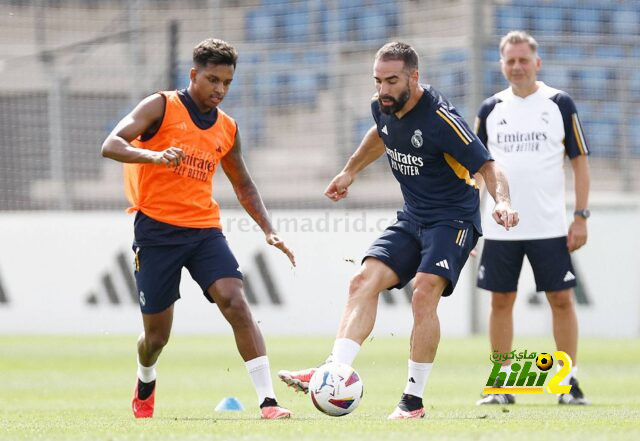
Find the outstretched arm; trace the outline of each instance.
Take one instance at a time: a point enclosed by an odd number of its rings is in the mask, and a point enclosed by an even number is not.
[[[221,164],[224,171],[231,183],[238,199],[242,206],[260,227],[264,233],[267,243],[276,247],[286,254],[290,261],[295,267],[295,257],[293,253],[285,244],[273,228],[265,206],[256,186],[251,177],[242,156],[240,136],[237,130],[234,146],[223,158]]]
[[[353,182],[357,174],[382,155],[385,151],[385,147],[383,142],[377,132],[376,126],[373,126],[365,135],[360,145],[348,161],[343,169],[330,183],[325,191],[325,195],[333,201],[337,201],[346,197],[348,193],[348,188]]]
[[[178,166],[185,157],[184,151],[177,147],[169,147],[162,151],[154,151],[135,147],[129,143],[150,129],[157,129],[163,116],[165,103],[164,97],[159,94],[154,94],[144,99],[126,116],[120,121],[104,141],[101,150],[102,156],[124,163],[144,163],[165,164],[169,167]]]
[[[495,165],[494,161],[486,161],[478,171],[482,177],[488,191],[491,195],[496,203],[492,215],[495,221],[500,225],[504,226],[506,230],[517,225],[519,220],[517,211],[511,207],[511,203],[507,179],[501,170]]]

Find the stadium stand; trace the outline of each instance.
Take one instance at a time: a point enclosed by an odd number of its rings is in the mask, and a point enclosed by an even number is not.
[[[272,207],[327,207],[320,195],[325,184],[356,146],[370,122],[369,99],[374,89],[370,75],[374,50],[390,39],[404,39],[420,50],[423,79],[450,97],[467,119],[472,120],[478,104],[470,94],[471,85],[479,81],[483,97],[506,87],[498,66],[497,44],[501,35],[512,29],[528,29],[541,41],[543,62],[541,79],[570,93],[576,101],[593,153],[594,190],[640,189],[638,173],[617,173],[617,167],[638,168],[640,161],[638,101],[640,97],[640,3],[632,1],[547,0],[535,5],[523,0],[485,2],[481,71],[471,71],[474,18],[470,0],[396,1],[370,0],[187,0],[177,5],[171,1],[63,0],[44,2],[13,0],[0,4],[0,24],[5,31],[0,38],[0,146],[13,160],[0,166],[0,210],[53,209],[108,209],[124,207],[119,166],[99,158],[99,145],[115,122],[141,97],[167,87],[174,79],[179,88],[187,86],[191,47],[205,37],[216,36],[232,41],[239,49],[240,59],[234,84],[223,106],[240,124],[250,169]],[[345,205],[387,207],[397,205],[397,189],[382,162],[362,177],[381,184],[377,190],[362,186]],[[169,23],[175,20],[179,26],[175,79],[169,75]],[[216,183],[216,195],[223,204],[235,206],[235,196],[223,179]]]

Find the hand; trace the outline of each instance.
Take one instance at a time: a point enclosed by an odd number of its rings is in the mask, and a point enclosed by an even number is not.
[[[186,156],[183,150],[177,147],[170,147],[162,151],[154,152],[153,161],[154,164],[164,164],[168,167],[175,167],[179,166]]]
[[[575,219],[570,226],[567,239],[567,246],[570,253],[582,247],[587,241],[587,226],[586,219]]]
[[[284,253],[285,253],[294,267],[296,266],[295,257],[293,253],[285,244],[279,236],[275,233],[270,233],[266,235],[266,240],[268,244],[273,246],[279,249]]]
[[[351,184],[353,182],[353,178],[348,174],[344,172],[341,172],[332,180],[326,189],[324,193],[328,198],[335,202],[348,196],[348,188]]]
[[[495,221],[500,225],[504,226],[507,231],[512,227],[514,227],[518,224],[519,220],[517,211],[512,208],[509,202],[505,201],[499,201],[495,206],[492,215]]]

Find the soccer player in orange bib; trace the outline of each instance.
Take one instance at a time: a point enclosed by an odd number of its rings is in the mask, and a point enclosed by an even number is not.
[[[228,91],[234,76],[237,59],[236,48],[221,40],[207,39],[195,46],[188,89],[159,92],[144,99],[125,117],[120,121],[103,143],[101,155],[125,163],[125,190],[131,205],[129,212],[136,211],[134,230],[135,274],[144,329],[138,341],[138,372],[132,407],[135,418],[152,417],[155,402],[156,366],[159,355],[168,341],[172,325],[174,302],[180,298],[179,285],[182,268],[186,267],[209,301],[215,302],[233,330],[237,346],[256,389],[263,419],[289,418],[292,412],[278,406],[272,384],[271,374],[263,337],[253,318],[243,291],[242,274],[221,230],[219,207],[212,195],[212,179],[219,162],[230,181],[242,205],[264,232],[267,243],[280,249],[295,267],[295,257],[273,228],[266,209],[245,165],[241,150],[241,143],[236,122],[218,107]]]

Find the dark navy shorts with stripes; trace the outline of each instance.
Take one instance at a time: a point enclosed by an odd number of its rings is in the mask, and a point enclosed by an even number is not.
[[[183,244],[159,245],[142,245],[134,244],[133,249],[135,253],[135,274],[141,311],[146,314],[158,313],[170,307],[174,302],[180,298],[179,286],[183,267],[187,268],[193,279],[198,283],[208,301],[213,302],[207,290],[216,280],[229,277],[242,279],[243,275],[239,270],[238,262],[231,251],[224,235],[220,230],[211,228],[200,240]]]
[[[414,278],[417,272],[435,274],[448,279],[449,283],[442,295],[447,297],[453,292],[461,271],[471,251],[477,242],[479,235],[471,223],[458,221],[443,222],[427,227],[414,222],[399,212],[397,221],[385,230],[381,236],[373,243],[367,251],[363,260],[372,257],[381,261],[391,268],[396,274],[400,281],[397,285],[389,288],[402,288]]]
[[[570,255],[567,246],[567,236],[547,239],[523,240],[506,241],[502,240],[485,240],[478,275],[477,286],[484,289],[495,292],[511,292],[516,291],[524,257],[526,255],[532,267],[537,291],[556,291],[568,289],[576,286],[576,278]]]

